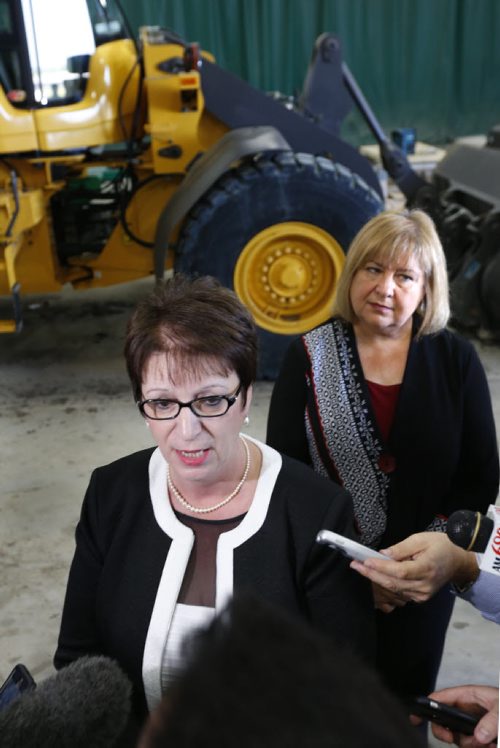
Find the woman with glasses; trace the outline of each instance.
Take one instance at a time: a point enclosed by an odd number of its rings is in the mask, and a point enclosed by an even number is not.
[[[58,668],[85,654],[103,653],[118,660],[134,684],[137,709],[140,719],[158,703],[182,662],[182,641],[191,630],[209,622],[234,594],[245,589],[284,608],[342,643],[370,657],[374,636],[370,583],[353,573],[346,558],[315,542],[318,531],[327,528],[355,538],[352,503],[347,492],[304,466],[241,432],[251,405],[257,354],[256,330],[250,315],[232,292],[210,277],[189,280],[177,274],[139,304],[128,325],[124,354],[137,406],[157,446],[136,453],[93,471],[76,533],[76,549],[68,584],[55,663]]]
[[[435,568],[427,533],[446,530],[446,518],[457,509],[485,510],[496,499],[499,482],[498,454],[494,418],[485,373],[472,343],[446,328],[450,311],[445,257],[432,220],[420,210],[406,212],[386,211],[371,219],[352,241],[339,282],[332,318],[291,343],[274,388],[269,411],[267,442],[276,449],[311,465],[320,474],[345,487],[353,497],[356,519],[365,545],[391,550],[395,562],[373,559],[363,564],[353,561],[353,568],[372,580],[377,610],[377,663],[389,686],[400,696],[428,694],[434,687],[454,598],[445,583],[457,568]],[[432,589],[436,596],[419,606],[421,589]],[[465,563],[465,552],[455,549],[456,564]]]

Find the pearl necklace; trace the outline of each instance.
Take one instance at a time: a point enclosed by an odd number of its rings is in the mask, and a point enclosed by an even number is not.
[[[241,479],[233,491],[224,499],[213,506],[204,508],[196,507],[189,503],[176,488],[171,479],[168,464],[167,467],[167,484],[169,492],[176,498],[179,503],[192,512],[198,514],[203,514],[212,512],[222,507],[231,501],[240,491],[248,476],[251,464],[249,447],[246,440],[240,434],[240,438],[244,446],[246,454],[246,462],[243,474]]]

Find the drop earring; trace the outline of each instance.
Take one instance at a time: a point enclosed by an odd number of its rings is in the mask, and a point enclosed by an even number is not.
[[[250,421],[250,420],[248,416],[245,416],[244,421],[244,425],[247,426],[249,425]]]

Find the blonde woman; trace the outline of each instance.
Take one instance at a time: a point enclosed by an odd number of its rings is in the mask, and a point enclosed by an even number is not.
[[[383,550],[415,533],[444,530],[447,516],[456,509],[484,510],[497,496],[499,475],[497,444],[490,396],[484,371],[472,344],[446,328],[449,316],[448,284],[444,253],[432,221],[423,211],[401,212],[387,211],[370,220],[353,240],[338,287],[332,319],[294,341],[289,348],[272,395],[267,440],[271,446],[314,467],[317,472],[344,486],[353,496],[357,521],[364,544]],[[374,583],[378,633],[378,666],[390,686],[400,695],[429,693],[434,687],[454,598],[446,586],[429,600],[417,606],[410,595],[400,595],[393,578],[386,586]],[[435,589],[446,582],[446,578],[433,580]],[[426,562],[418,566],[425,576]],[[360,564],[352,564],[358,571],[365,571]]]

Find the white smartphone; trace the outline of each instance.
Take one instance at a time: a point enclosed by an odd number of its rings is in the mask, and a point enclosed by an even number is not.
[[[388,557],[374,550],[355,541],[331,531],[327,530],[321,530],[317,535],[316,540],[318,543],[328,545],[333,548],[340,551],[350,558],[356,560],[363,561],[369,558],[380,558],[388,561]]]

